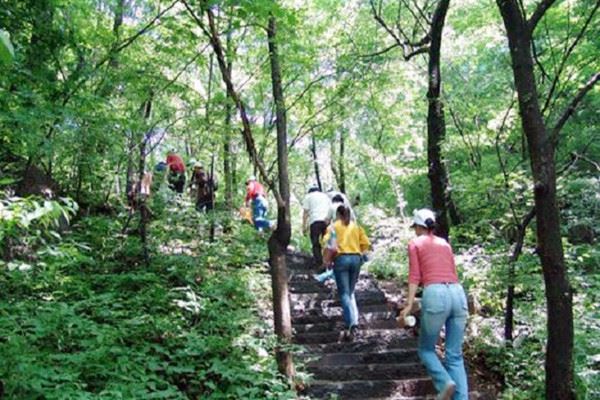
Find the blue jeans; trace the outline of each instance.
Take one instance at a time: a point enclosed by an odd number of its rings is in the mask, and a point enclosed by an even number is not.
[[[360,255],[355,255],[343,254],[336,257],[334,261],[334,273],[339,296],[342,304],[344,320],[348,328],[358,325],[358,311],[354,293],[357,280],[360,272],[360,268],[362,264],[362,259]]]
[[[466,297],[462,285],[457,284],[431,284],[425,287],[422,298],[421,325],[418,348],[419,356],[432,379],[437,392],[441,392],[449,383],[455,383],[456,390],[452,400],[468,400],[468,387],[462,352],[466,321],[468,313]],[[446,353],[443,365],[434,350],[441,330],[445,325],[446,339]]]
[[[261,196],[256,196],[252,201],[253,217],[254,225],[257,230],[261,231],[270,227],[270,221],[266,217],[267,211],[268,211],[266,199]]]

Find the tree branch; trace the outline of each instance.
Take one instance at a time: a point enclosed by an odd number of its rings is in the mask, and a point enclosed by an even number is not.
[[[559,133],[564,126],[568,120],[573,114],[578,105],[584,97],[600,79],[600,72],[596,72],[588,81],[578,92],[561,115],[561,116],[553,128],[551,135],[552,141],[556,146],[558,139]]]
[[[543,17],[548,9],[554,4],[556,0],[543,0],[537,5],[536,9],[531,17],[527,22],[528,31],[530,35],[533,33],[538,23]]]
[[[552,97],[560,79],[560,77],[566,65],[566,63],[571,54],[579,42],[582,38],[593,17],[600,6],[600,0],[597,0],[595,6],[584,23],[581,29],[572,44],[568,48],[565,52],[563,57],[557,70],[554,78],[552,82],[551,87],[543,107],[542,109],[542,113],[546,112],[551,102]]]
[[[359,55],[360,58],[370,58],[378,56],[386,53],[390,51],[395,48],[399,47],[400,45],[396,42],[391,45],[385,48],[369,54]]]

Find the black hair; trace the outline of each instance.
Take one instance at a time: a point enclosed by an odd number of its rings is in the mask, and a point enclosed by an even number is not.
[[[317,187],[311,187],[310,189],[309,187],[308,193],[310,193],[314,192],[319,191],[319,188]]]
[[[332,202],[335,202],[344,203],[344,201],[343,197],[339,194],[336,195],[332,198]]]
[[[350,209],[344,205],[340,205],[337,209],[336,212],[338,217],[342,220],[343,224],[347,226],[350,222]]]
[[[435,221],[431,218],[427,218],[424,222],[426,226],[426,228],[430,231],[434,230],[435,228]]]

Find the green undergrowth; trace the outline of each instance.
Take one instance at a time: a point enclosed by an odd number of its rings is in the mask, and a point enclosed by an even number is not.
[[[272,356],[275,340],[258,311],[258,299],[269,294],[265,273],[266,247],[251,228],[229,220],[232,231],[225,235],[220,230],[224,220],[217,221],[217,242],[209,243],[207,239],[208,219],[192,210],[179,211],[173,207],[150,226],[150,264],[146,266],[140,258],[141,244],[135,235],[120,235],[121,223],[102,217],[90,217],[80,221],[63,241],[40,251],[38,260],[29,271],[12,270],[0,265],[0,378],[3,382],[6,398],[13,399],[282,399],[295,397],[279,374]]]

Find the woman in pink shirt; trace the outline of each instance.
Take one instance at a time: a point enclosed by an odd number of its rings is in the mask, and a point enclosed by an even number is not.
[[[414,211],[413,227],[417,236],[408,244],[409,266],[409,284],[408,303],[401,312],[401,318],[408,316],[412,309],[416,292],[420,285],[424,286],[421,307],[421,326],[419,338],[418,352],[421,360],[430,375],[439,394],[437,399],[450,400],[468,400],[468,387],[462,352],[467,314],[467,303],[465,293],[458,280],[452,247],[442,238],[434,235],[435,215],[431,210],[422,209]],[[445,358],[443,364],[436,354],[435,347],[441,330],[445,326]]]

